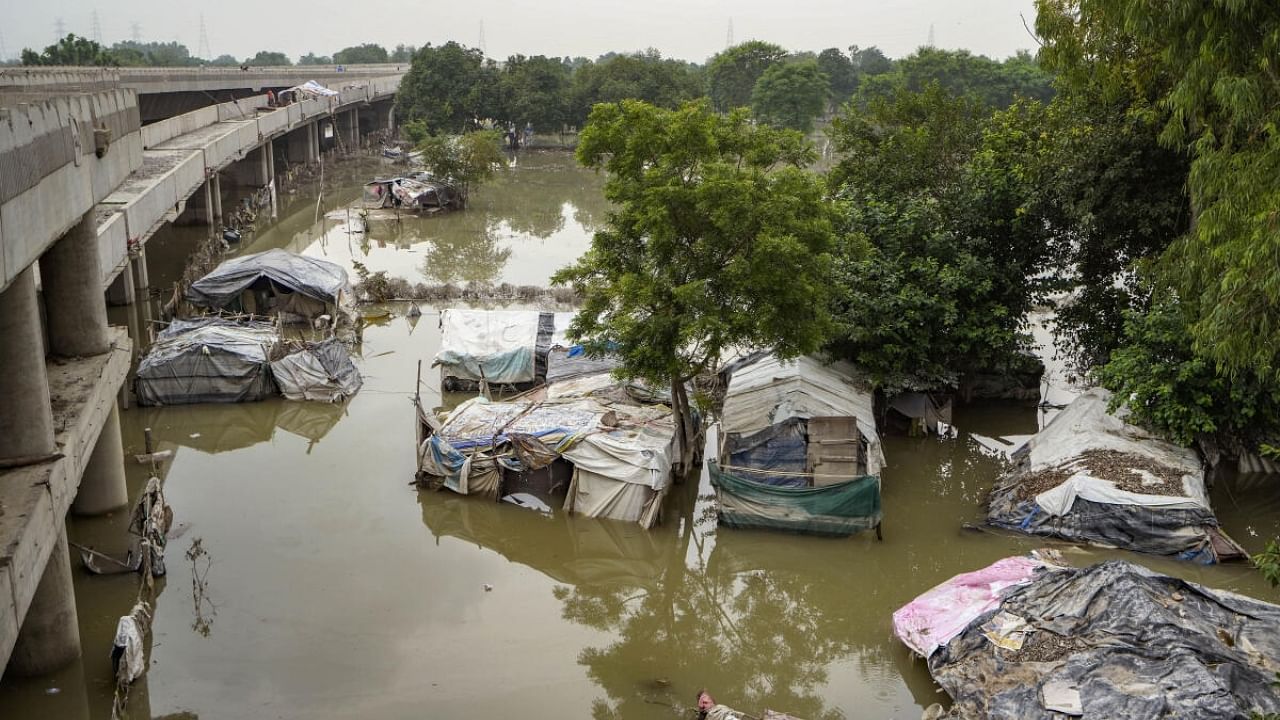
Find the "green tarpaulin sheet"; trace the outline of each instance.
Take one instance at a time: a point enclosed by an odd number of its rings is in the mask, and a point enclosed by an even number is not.
[[[707,461],[709,474],[719,502],[719,524],[732,528],[752,528],[773,529],[820,535],[847,535],[879,525],[882,516],[879,478],[875,476],[861,476],[841,483],[820,487],[780,487],[757,482],[723,471],[715,461]]]

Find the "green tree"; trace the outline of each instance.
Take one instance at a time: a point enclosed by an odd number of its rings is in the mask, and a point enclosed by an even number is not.
[[[515,55],[508,58],[501,71],[499,91],[500,97],[499,117],[520,127],[530,122],[535,128],[551,132],[559,131],[568,119],[569,89],[569,70],[559,59],[542,56],[526,57],[522,55]]]
[[[143,65],[157,67],[179,67],[200,65],[201,61],[191,55],[189,49],[184,45],[175,41],[171,42],[146,42],[122,41],[114,44],[110,52],[119,59],[121,65]]]
[[[69,34],[53,45],[47,46],[41,54],[26,47],[21,54],[22,65],[75,66],[116,66],[118,62],[111,52],[94,41],[73,34]]]
[[[397,45],[391,53],[388,60],[393,63],[407,63],[411,61],[417,50],[415,46],[402,44]]]
[[[814,119],[823,113],[829,91],[829,78],[820,71],[817,61],[807,60],[800,62],[786,62],[772,65],[761,75],[752,92],[752,108],[757,118],[772,125],[808,133],[812,128]]]
[[[210,61],[210,66],[231,67],[237,66],[241,63],[234,56],[227,54],[223,54]]]
[[[953,95],[972,95],[994,109],[1007,107],[1020,97],[1046,101],[1053,96],[1052,77],[1040,68],[1031,56],[1021,53],[1002,62],[961,50],[945,50],[933,48],[922,48],[915,53],[896,62],[892,71],[878,75],[872,81],[860,83],[859,97],[864,104],[875,97],[888,97],[901,90],[919,92],[931,84],[936,83]]]
[[[334,64],[333,58],[329,56],[318,56],[313,53],[309,53],[300,57],[298,61],[298,65],[303,66],[328,65]]]
[[[969,96],[953,96],[934,83],[919,94],[900,89],[891,99],[877,99],[864,109],[852,103],[834,123],[832,137],[844,157],[827,178],[843,213],[841,251],[838,255],[835,313],[839,325],[830,349],[864,367],[877,382],[892,389],[962,389],[975,373],[1021,370],[1025,363],[1025,316],[1047,289],[1048,279],[1042,275],[1055,243],[1055,233],[1033,202],[1038,176],[1028,171],[1046,139],[1037,131],[1043,109],[1035,104],[1020,105],[994,117],[980,100]]]
[[[500,147],[501,139],[497,131],[476,131],[460,135],[430,135],[418,142],[417,148],[423,155],[423,162],[435,176],[452,183],[460,194],[464,208],[471,192],[493,176],[500,169],[505,166],[505,160]]]
[[[360,45],[347,47],[335,53],[332,60],[336,64],[370,64],[387,63],[389,59],[389,54],[383,46],[373,43],[365,43]]]
[[[817,63],[820,70],[829,80],[829,96],[837,105],[842,103],[852,96],[857,87],[858,76],[851,59],[843,52],[836,48],[829,48],[820,52],[817,57]]]
[[[483,53],[478,49],[464,47],[452,41],[437,47],[427,45],[417,52],[397,94],[396,104],[399,112],[406,120],[422,119],[432,133],[460,132],[476,119],[490,116],[493,109],[493,95],[497,82],[497,69],[485,63]]]
[[[722,112],[735,108],[750,106],[753,91],[758,80],[770,66],[783,60],[789,53],[783,48],[775,44],[753,40],[729,48],[713,56],[707,65],[706,74],[707,93],[716,109]]]
[[[1073,86],[1097,86],[1109,96],[1134,97],[1133,111],[1163,124],[1161,139],[1169,148],[1187,151],[1192,159],[1187,183],[1195,216],[1188,232],[1170,248],[1157,281],[1177,291],[1196,349],[1228,372],[1245,372],[1275,378],[1280,367],[1280,345],[1275,342],[1280,322],[1280,237],[1274,217],[1280,202],[1280,135],[1274,131],[1280,118],[1280,84],[1276,79],[1275,59],[1280,53],[1280,6],[1272,3],[1216,2],[1173,4],[1111,0],[1039,0],[1037,30],[1046,43],[1041,56]]]
[[[255,55],[245,60],[246,65],[262,67],[287,66],[291,66],[292,62],[283,52],[261,50]]]
[[[640,100],[659,107],[673,108],[702,95],[701,82],[694,66],[678,60],[665,59],[655,50],[651,49],[644,52],[624,55],[614,54],[603,57],[596,62],[579,65],[573,74],[570,91],[569,120],[575,124],[584,123],[594,104],[619,102],[628,99]]]
[[[704,102],[691,102],[674,111],[635,101],[596,105],[581,136],[576,156],[583,165],[607,171],[604,194],[617,208],[583,257],[555,274],[552,283],[572,286],[584,302],[570,333],[593,354],[614,353],[621,360],[619,374],[657,384],[670,383],[682,451],[680,471],[690,470],[701,435],[685,386],[691,379],[716,367],[722,351],[732,347],[767,348],[786,359],[817,350],[831,325],[826,303],[832,238],[831,213],[817,178],[803,169],[815,156],[800,134],[752,124],[746,109],[719,116]]]

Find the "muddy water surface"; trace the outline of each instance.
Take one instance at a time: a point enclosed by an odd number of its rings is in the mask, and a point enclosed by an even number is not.
[[[922,708],[942,698],[922,665],[891,637],[890,613],[938,581],[1043,543],[964,529],[981,521],[981,501],[999,468],[966,434],[1001,436],[1035,432],[1035,408],[983,403],[957,411],[958,440],[886,438],[884,542],[868,534],[837,540],[715,529],[705,480],[675,488],[661,525],[649,532],[624,523],[537,513],[410,486],[414,471],[412,397],[418,359],[429,361],[440,344],[434,307],[413,323],[393,304],[393,317],[366,328],[357,360],[366,385],[345,407],[286,402],[130,410],[122,414],[127,454],[141,452],[144,426],[175,456],[163,468],[168,499],[184,532],[167,549],[168,576],[158,597],[150,672],[132,694],[131,718],[220,718],[681,717],[698,687],[711,687],[722,701],[753,713],[767,706],[808,718],[918,718]],[[285,206],[281,222],[246,242],[246,251],[280,246],[422,282],[487,281],[538,284],[583,249],[606,211],[596,175],[573,167],[568,155],[522,155],[514,172],[478,194],[471,209],[461,214],[371,226],[368,240],[348,234],[344,208],[358,198],[360,171],[330,189],[317,223],[313,195]],[[0,685],[0,716],[7,718],[108,718],[111,692],[108,652],[116,621],[134,602],[135,576],[92,577],[79,573],[76,586],[85,658],[63,672],[34,680],[5,679]],[[1263,482],[1227,477],[1214,490],[1214,503],[1227,530],[1253,551],[1280,530],[1280,493]],[[1075,563],[1121,556],[1212,585],[1280,601],[1246,565],[1206,568],[1115,552],[1070,549]],[[125,546],[123,515],[68,523],[72,540],[116,552]],[[149,250],[156,283],[169,282],[194,230],[168,230]],[[425,368],[422,389],[428,404],[439,404],[436,372]],[[144,468],[128,463],[134,491],[145,479]],[[208,554],[189,561],[184,555],[196,542]]]

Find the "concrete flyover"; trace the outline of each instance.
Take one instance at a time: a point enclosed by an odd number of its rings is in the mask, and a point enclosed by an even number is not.
[[[147,285],[145,243],[160,226],[182,214],[193,194],[199,193],[205,221],[213,225],[221,213],[221,176],[257,187],[273,188],[276,143],[297,162],[318,161],[322,124],[332,125],[334,141],[357,141],[362,131],[393,123],[392,100],[402,74],[348,71],[327,84],[339,93],[272,109],[253,85],[263,79],[267,88],[297,85],[300,72],[210,71],[199,82],[237,85],[218,91],[241,93],[237,98],[145,124],[138,99],[192,81],[150,70],[142,80],[118,71],[72,70],[15,73],[7,68],[0,73],[0,674],[43,674],[71,662],[81,653],[65,526],[67,513],[94,514],[114,510],[128,502],[118,409],[135,342],[125,329],[107,325],[106,297],[131,304],[135,290]],[[307,79],[324,79],[323,71],[306,70]]]

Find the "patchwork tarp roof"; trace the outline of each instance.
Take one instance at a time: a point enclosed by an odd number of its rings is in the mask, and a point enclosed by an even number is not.
[[[1207,562],[1243,555],[1243,550],[1220,530],[1207,498],[1204,466],[1193,449],[1176,446],[1125,420],[1126,411],[1107,412],[1111,394],[1097,387],[1079,396],[1015,455],[1020,462],[997,483],[990,500],[988,521],[995,526],[1082,542],[1092,542]]]
[[[313,80],[309,80],[299,85],[288,88],[285,92],[292,91],[311,97],[326,97],[340,95],[339,91],[333,90],[324,86]]]
[[[177,320],[161,332],[146,356],[140,362],[134,385],[141,405],[168,405],[213,402],[238,402],[260,400],[276,392],[269,370],[269,359],[279,342],[278,330],[271,323],[240,321],[218,318]]]
[[[305,347],[271,364],[273,374],[282,394],[289,400],[314,400],[326,402],[339,402],[354,395],[361,388],[362,380],[352,361],[345,345],[334,338],[317,343],[310,343]]]
[[[959,576],[920,596],[894,614],[895,632],[910,648],[927,655],[930,674],[954,700],[947,717],[1010,719],[1079,717],[1094,718],[1242,718],[1280,712],[1280,694],[1272,687],[1280,660],[1280,606],[1159,574],[1125,561],[1110,561],[1080,569],[1011,557],[978,572]]]
[[[206,276],[191,284],[186,293],[186,300],[200,306],[214,308],[224,307],[239,297],[241,293],[263,279],[269,280],[275,286],[325,302],[339,303],[344,293],[350,295],[347,272],[340,266],[330,262],[277,249],[233,258],[224,262]]]
[[[732,370],[724,402],[722,425],[725,434],[749,434],[797,418],[842,416],[855,418],[859,430],[868,443],[867,473],[878,474],[885,462],[875,420],[873,392],[858,381],[853,365],[842,362],[827,364],[817,357],[807,356],[783,363],[770,354],[742,362]]]

